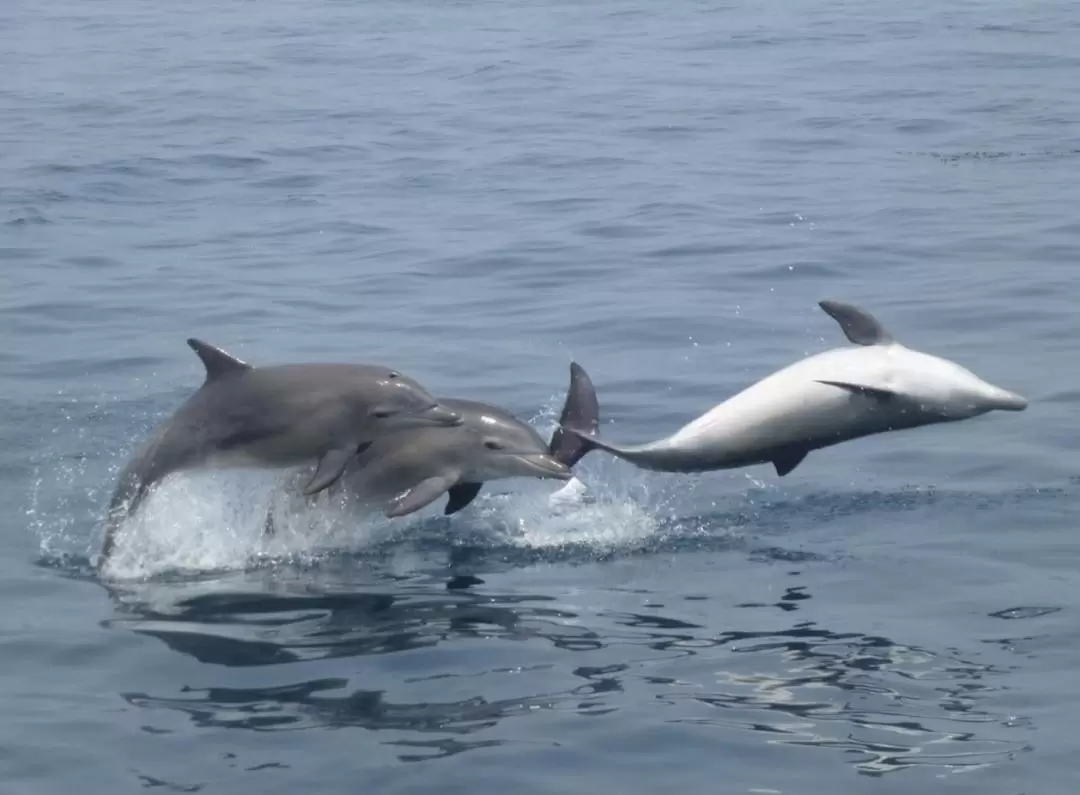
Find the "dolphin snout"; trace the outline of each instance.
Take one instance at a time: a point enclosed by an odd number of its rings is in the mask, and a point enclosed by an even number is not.
[[[1000,410],[1009,411],[1024,411],[1028,405],[1028,400],[1019,394],[983,381],[980,385],[976,405],[986,411]]]
[[[994,408],[1001,410],[1012,411],[1024,411],[1028,406],[1028,400],[1019,394],[1003,389],[998,389],[997,393],[994,397]]]
[[[561,480],[565,481],[571,479],[572,475],[570,468],[549,454],[522,454],[517,457],[531,468],[537,477]]]
[[[418,414],[417,418],[432,425],[446,427],[454,427],[461,426],[464,422],[462,415],[436,403]]]

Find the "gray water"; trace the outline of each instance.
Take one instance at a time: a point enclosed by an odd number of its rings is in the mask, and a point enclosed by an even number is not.
[[[1076,792],[1080,590],[1080,375],[1076,353],[1080,227],[1080,9],[1071,3],[927,3],[361,2],[159,3],[8,0],[0,11],[0,531],[0,790],[6,792],[405,793],[1067,793]],[[184,338],[200,336],[256,364],[311,360],[379,361],[409,372],[438,393],[498,402],[550,433],[574,358],[589,370],[601,396],[605,437],[634,442],[660,437],[775,368],[845,341],[816,303],[826,297],[871,309],[904,344],[950,358],[1033,401],[1028,411],[879,436],[814,453],[784,480],[767,467],[690,476],[645,473],[598,453],[580,464],[581,498],[554,504],[553,485],[521,480],[491,484],[472,507],[446,520],[440,504],[396,522],[320,517],[270,543],[259,534],[274,475],[256,472],[190,474],[166,482],[126,533],[115,579],[93,573],[103,508],[126,457],[203,379]]]

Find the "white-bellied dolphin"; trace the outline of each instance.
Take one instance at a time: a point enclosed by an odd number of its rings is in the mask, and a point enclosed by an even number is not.
[[[557,427],[549,444],[544,442],[534,428],[499,406],[458,398],[439,398],[440,404],[464,418],[461,426],[414,428],[383,436],[361,450],[338,482],[326,492],[328,496],[342,494],[355,504],[378,507],[388,519],[414,513],[446,494],[445,516],[458,512],[475,499],[486,481],[516,477],[532,477],[565,481],[572,478],[571,468],[588,449],[577,437]],[[559,424],[595,434],[598,422],[598,406],[594,390],[584,369],[572,362],[570,383]],[[266,533],[274,533],[273,506],[266,521]]]
[[[421,384],[399,372],[383,366],[367,364],[312,363],[254,367],[216,347],[196,339],[187,340],[206,368],[205,381],[169,419],[162,423],[121,472],[109,506],[101,563],[111,555],[119,522],[136,510],[152,486],[173,472],[208,467],[289,467],[315,461],[318,465],[302,492],[313,495],[334,483],[361,448],[386,433],[417,427],[452,427],[462,424],[462,416],[441,405]]]
[[[603,441],[587,431],[567,425],[566,430],[579,438],[589,449],[600,448],[643,469],[672,472],[698,472],[772,463],[780,477],[790,473],[811,451],[869,435],[974,417],[993,410],[1022,411],[1029,405],[1025,397],[989,384],[954,362],[904,347],[869,313],[846,303],[824,300],[818,305],[838,322],[853,347],[831,349],[803,359],[751,385],[664,439],[632,447]]]

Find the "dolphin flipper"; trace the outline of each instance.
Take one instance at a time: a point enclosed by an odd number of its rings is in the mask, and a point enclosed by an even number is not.
[[[847,382],[827,380],[819,380],[816,382],[846,390],[854,394],[858,394],[872,398],[882,403],[886,403],[896,399],[898,395],[897,393],[889,390]]]
[[[595,389],[586,371],[576,361],[570,364],[571,379],[558,427],[554,431],[549,444],[549,450],[556,459],[568,467],[573,467],[592,447],[582,440],[581,435],[596,436],[599,419],[599,407]]]
[[[448,499],[444,511],[444,515],[450,515],[459,511],[466,507],[474,500],[481,490],[483,486],[483,482],[471,482],[467,483],[462,483],[451,487],[448,491]]]
[[[839,323],[848,340],[855,344],[866,346],[891,344],[894,340],[892,336],[877,319],[868,312],[852,305],[832,300],[824,300],[819,302],[819,306]]]
[[[795,450],[773,458],[773,464],[779,477],[784,477],[792,471],[805,459],[809,452],[808,450]]]
[[[395,518],[415,512],[423,508],[437,499],[449,489],[456,478],[444,475],[425,479],[415,486],[403,492],[390,501],[383,514],[389,518]]]
[[[356,449],[352,447],[338,448],[327,451],[319,461],[314,475],[302,491],[305,496],[311,496],[329,487],[341,477],[345,469],[356,453]]]

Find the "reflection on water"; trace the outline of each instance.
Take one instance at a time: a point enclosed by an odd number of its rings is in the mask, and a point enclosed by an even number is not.
[[[388,700],[383,692],[348,688],[348,679],[331,678],[272,688],[235,689],[231,688],[183,689],[180,698],[157,698],[140,693],[125,694],[125,699],[134,706],[174,709],[187,714],[197,727],[264,731],[354,727],[363,729],[402,732],[424,736],[432,734],[443,735],[433,739],[397,740],[393,744],[417,750],[399,753],[401,761],[414,761],[502,744],[500,740],[465,740],[464,736],[496,726],[501,719],[551,707],[559,700],[572,697],[573,693],[491,701],[478,697],[460,701],[437,703],[396,703]],[[429,749],[430,753],[420,753],[418,749]]]
[[[791,586],[773,603],[744,602],[735,607],[741,620],[751,611],[764,609],[761,631],[717,629],[649,604],[649,612],[561,605],[558,597],[447,588],[445,578],[419,574],[396,578],[381,575],[368,584],[313,587],[264,573],[235,578],[231,584],[213,581],[146,584],[113,593],[119,612],[108,624],[158,639],[172,650],[216,667],[267,667],[275,684],[185,687],[165,693],[129,692],[123,696],[134,707],[184,713],[196,727],[264,732],[356,728],[376,733],[401,761],[423,760],[514,742],[506,722],[530,718],[530,737],[545,733],[541,715],[616,716],[622,709],[647,707],[661,720],[716,734],[719,742],[728,732],[759,734],[763,742],[832,750],[862,774],[879,775],[918,766],[966,770],[1004,760],[1027,747],[1008,735],[1016,719],[994,712],[986,702],[1005,671],[950,650],[931,650],[855,630],[832,630],[799,618],[800,606],[813,597],[804,586]],[[319,661],[353,658],[346,675],[310,675]],[[371,662],[393,654],[392,675]],[[455,656],[440,666],[439,648]],[[776,629],[777,616],[791,616],[787,625]],[[428,654],[418,669],[415,651]],[[724,608],[711,613],[723,622]]]
[[[184,599],[168,614],[145,608],[137,618],[118,618],[109,622],[161,640],[173,650],[195,657],[200,662],[233,667],[263,665],[405,651],[434,645],[450,636],[459,638],[525,640],[542,637],[561,648],[602,647],[595,635],[580,628],[552,623],[558,619],[575,617],[574,613],[536,606],[515,608],[530,601],[552,601],[548,596],[501,596],[497,605],[490,598],[466,593],[455,598],[436,590],[429,594],[392,595],[383,593],[294,596],[246,594],[208,595]]]
[[[718,693],[668,695],[672,704],[686,698],[724,713],[719,715],[681,719],[689,722],[732,727],[774,735],[770,742],[841,750],[860,772],[877,775],[919,765],[946,766],[952,769],[987,765],[1022,748],[1021,744],[995,736],[979,737],[978,724],[1009,725],[1008,718],[979,708],[980,697],[999,688],[985,680],[1004,671],[955,656],[903,645],[879,636],[832,632],[809,624],[798,624],[786,631],[728,633],[717,640],[731,649],[733,666],[717,672]],[[776,658],[771,667],[763,665],[762,658]]]

